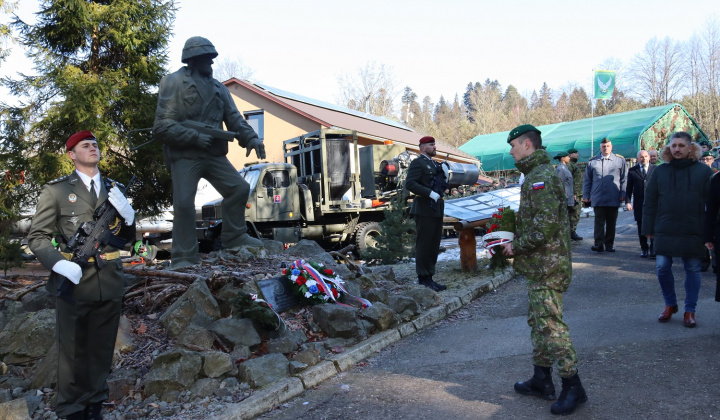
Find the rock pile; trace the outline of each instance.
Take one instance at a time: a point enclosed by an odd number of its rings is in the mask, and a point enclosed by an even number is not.
[[[373,271],[339,263],[313,241],[303,241],[283,252],[281,244],[267,240],[265,249],[248,249],[236,254],[220,252],[207,255],[201,268],[184,269],[184,291],[169,302],[169,306],[150,313],[146,311],[154,273],[159,273],[157,266],[128,270],[128,291],[133,290],[133,298],[126,298],[123,318],[118,338],[113,372],[109,380],[111,403],[104,414],[109,418],[173,417],[180,413],[207,412],[225,403],[237,402],[251,395],[253,390],[294,375],[375,334],[392,328],[439,304],[441,300],[433,291],[408,283],[409,279],[397,278],[391,268],[384,267]],[[0,418],[55,418],[51,410],[57,354],[54,336],[54,301],[43,296],[44,290],[26,294],[21,301],[0,300],[0,359],[8,365],[9,373],[0,377]],[[356,301],[348,300],[342,305],[330,303],[294,309],[281,314],[286,326],[277,331],[265,329],[249,318],[238,318],[231,301],[241,294],[260,293],[256,280],[278,276],[283,262],[299,258],[325,264],[343,278],[349,292],[373,302],[371,307],[361,308]],[[12,417],[24,412],[26,417]]]

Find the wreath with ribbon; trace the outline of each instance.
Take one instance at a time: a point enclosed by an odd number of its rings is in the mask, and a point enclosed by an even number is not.
[[[338,301],[343,295],[356,300],[360,302],[363,307],[373,306],[369,301],[363,298],[354,296],[349,293],[343,285],[344,281],[332,270],[320,264],[299,259],[291,263],[290,267],[283,270],[283,274],[287,276],[292,288],[299,294],[304,301],[309,304],[334,303],[346,305]]]

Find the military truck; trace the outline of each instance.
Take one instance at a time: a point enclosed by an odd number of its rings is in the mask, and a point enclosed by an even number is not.
[[[335,244],[356,244],[358,252],[376,244],[381,228],[379,224],[384,218],[384,211],[395,196],[402,193],[407,167],[417,155],[409,152],[404,146],[389,144],[358,147],[357,132],[343,129],[322,129],[283,142],[284,163],[258,163],[242,168],[239,172],[251,187],[245,213],[249,233],[256,237],[273,239],[286,243],[296,243],[303,238],[315,240],[327,246]],[[217,248],[222,226],[222,200],[217,200],[202,206],[202,220],[198,225],[198,236],[203,250]],[[475,165],[448,162],[451,184],[471,185],[477,182],[479,171]]]

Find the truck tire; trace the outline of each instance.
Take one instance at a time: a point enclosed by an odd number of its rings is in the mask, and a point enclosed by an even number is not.
[[[378,243],[378,237],[383,230],[378,222],[364,222],[357,225],[355,232],[355,243],[357,247],[357,252],[364,252],[369,247],[377,247]]]

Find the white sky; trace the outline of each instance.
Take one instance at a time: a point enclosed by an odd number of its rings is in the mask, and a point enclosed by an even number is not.
[[[211,39],[221,57],[239,57],[254,70],[254,81],[299,94],[334,103],[340,89],[337,79],[340,74],[356,74],[358,68],[371,61],[391,67],[399,88],[410,86],[419,97],[430,96],[435,103],[442,94],[450,102],[456,94],[462,95],[468,82],[482,82],[487,78],[499,80],[503,89],[512,83],[526,96],[546,82],[556,90],[573,83],[589,89],[593,70],[608,58],[620,59],[626,65],[653,36],[685,41],[702,28],[708,18],[720,14],[720,3],[716,0],[687,0],[683,2],[664,0],[606,0],[593,2],[578,0],[519,1],[457,0],[373,0],[355,1],[333,0],[259,0],[254,1],[212,0],[180,0],[169,51],[169,72],[179,68],[182,47],[187,38],[198,35]],[[17,45],[11,58],[0,66],[0,75],[32,71]],[[32,13],[38,10],[38,0],[23,0],[17,12],[22,19],[33,21]]]

